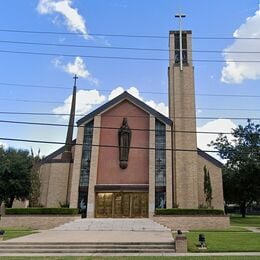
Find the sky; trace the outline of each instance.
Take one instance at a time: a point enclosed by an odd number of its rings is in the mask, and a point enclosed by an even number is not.
[[[198,0],[194,1],[180,0],[165,0],[161,1],[149,0],[35,0],[28,1],[10,0],[1,2],[0,31],[0,138],[10,138],[64,142],[66,135],[66,127],[29,125],[20,122],[33,122],[67,124],[68,116],[56,115],[69,113],[74,73],[78,75],[77,85],[78,89],[76,113],[84,115],[126,90],[165,115],[168,113],[168,99],[167,95],[168,83],[167,75],[168,63],[168,40],[169,30],[178,30],[178,20],[173,16],[180,11],[186,14],[183,24],[183,29],[192,30],[193,60],[195,79],[197,123],[198,131],[206,131],[229,132],[239,124],[246,125],[246,118],[257,118],[252,120],[259,123],[260,113],[259,103],[260,97],[260,63],[251,61],[260,61],[260,48],[259,39],[244,39],[248,38],[260,38],[260,13],[258,0]],[[42,155],[47,155],[59,147],[59,145],[12,141],[0,139],[0,144],[6,147],[10,146],[25,149],[40,150]],[[211,149],[206,145],[217,136],[215,135],[198,134],[198,147],[205,150]],[[54,115],[25,115],[16,113],[45,113]],[[6,121],[20,121],[16,124]]]

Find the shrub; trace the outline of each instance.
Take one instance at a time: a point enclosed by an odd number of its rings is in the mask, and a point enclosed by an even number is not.
[[[6,212],[4,212],[8,215],[20,215],[39,214],[39,215],[41,214],[46,215],[44,214],[55,215],[74,215],[78,214],[78,209],[76,208],[6,208]]]
[[[155,213],[157,214],[155,215],[224,215],[224,211],[219,209],[186,209],[174,208],[171,208],[167,209],[156,209]]]

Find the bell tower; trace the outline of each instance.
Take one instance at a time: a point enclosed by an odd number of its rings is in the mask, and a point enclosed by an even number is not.
[[[169,36],[170,59],[168,71],[169,115],[173,122],[172,144],[173,152],[173,166],[174,188],[174,203],[181,208],[198,208],[198,191],[197,168],[197,163],[198,157],[197,152],[196,129],[195,97],[194,80],[194,68],[192,62],[192,45],[191,41],[192,31],[181,31],[181,19],[186,16],[179,14],[175,16],[180,19],[180,31],[170,31]]]

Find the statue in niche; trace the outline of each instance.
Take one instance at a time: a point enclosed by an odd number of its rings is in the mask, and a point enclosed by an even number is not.
[[[119,152],[119,158],[120,164],[119,164],[121,169],[126,169],[128,165],[128,159],[131,141],[131,130],[128,125],[127,118],[123,118],[123,121],[121,126],[118,132],[118,136]]]

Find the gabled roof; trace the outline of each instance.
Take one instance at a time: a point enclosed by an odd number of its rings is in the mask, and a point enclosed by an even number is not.
[[[197,147],[198,155],[199,155],[205,159],[209,161],[218,167],[221,168],[223,167],[223,164],[219,161],[207,153],[198,148]]]
[[[142,101],[136,98],[130,94],[126,91],[120,95],[109,101],[103,105],[93,111],[84,117],[77,121],[77,125],[80,125],[87,121],[88,121],[97,115],[105,111],[111,107],[125,100],[127,100],[134,104],[155,117],[156,118],[165,123],[165,124],[172,125],[172,120],[171,120],[157,111],[146,104]]]
[[[55,151],[50,154],[42,159],[41,161],[42,165],[44,163],[48,163],[53,162],[54,158],[57,156],[62,154],[65,150],[65,145],[63,145],[63,146],[59,148]],[[76,140],[75,138],[72,142],[72,146],[74,146],[76,144]],[[63,161],[60,159],[55,159],[58,160],[61,162]]]

